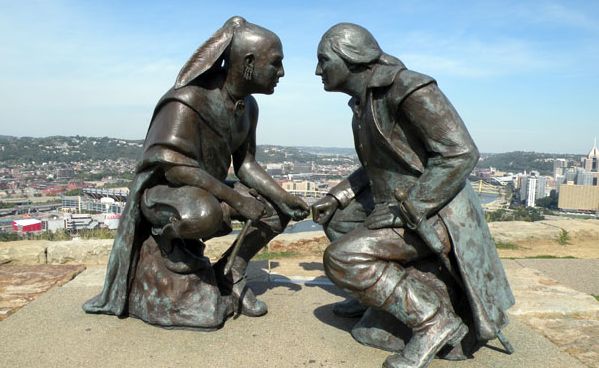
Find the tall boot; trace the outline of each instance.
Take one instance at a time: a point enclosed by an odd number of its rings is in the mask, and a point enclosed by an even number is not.
[[[461,320],[448,306],[449,298],[443,298],[427,280],[426,276],[421,272],[414,269],[405,270],[394,264],[390,264],[385,274],[392,272],[399,276],[400,281],[396,283],[394,289],[380,307],[393,315],[412,329],[413,335],[409,342],[401,352],[388,357],[383,365],[384,368],[424,368],[428,366],[437,353],[446,345],[453,346],[457,345],[468,332],[468,328]],[[389,290],[389,284],[385,285],[375,285],[376,290]],[[383,277],[379,282],[391,281],[397,277]]]
[[[352,329],[351,333],[355,340],[361,344],[396,353],[404,349],[413,334],[412,329],[407,326],[389,313],[381,309],[371,307],[366,311],[361,319]],[[442,300],[451,300],[446,278],[451,276],[439,274],[438,266],[437,262],[431,263],[432,267],[428,267],[428,263],[425,260],[418,265],[418,270],[424,272],[420,275],[426,277],[425,282],[435,290]],[[454,347],[450,346],[446,346],[440,350],[436,357],[454,361],[467,359],[463,346],[467,337],[462,342]],[[454,314],[453,302],[445,304]],[[356,303],[360,303],[355,299],[351,299]],[[443,276],[443,281],[439,278]],[[335,313],[335,305],[333,310]]]
[[[232,251],[232,247],[228,249],[218,261],[213,266],[220,286],[224,294],[228,294],[232,295],[235,304],[239,313],[253,317],[261,316],[267,313],[268,309],[266,303],[257,299],[252,290],[247,286],[246,279],[246,273],[249,262],[268,242],[278,234],[274,232],[266,226],[259,224],[250,227],[242,244],[238,254],[233,262],[230,274],[224,275],[224,268]]]
[[[237,256],[233,262],[230,275],[224,275],[224,267],[228,258],[221,258],[214,266],[215,271],[219,285],[223,294],[229,294],[232,296],[235,309],[237,312],[251,317],[258,317],[267,313],[268,309],[266,303],[257,299],[251,288],[248,287],[246,281],[246,273],[248,262],[241,257]]]

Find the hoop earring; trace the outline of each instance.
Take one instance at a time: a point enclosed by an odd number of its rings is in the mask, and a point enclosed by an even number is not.
[[[247,65],[244,67],[243,76],[245,80],[252,80],[253,76],[254,69],[254,65],[252,64],[248,65]]]

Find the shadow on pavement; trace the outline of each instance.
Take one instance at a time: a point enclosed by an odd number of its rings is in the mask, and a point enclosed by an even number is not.
[[[333,307],[334,303],[320,306],[315,309],[313,313],[316,318],[321,322],[346,332],[350,332],[355,324],[359,321],[359,318],[345,318],[337,316],[333,312]],[[340,297],[347,298],[347,294],[336,286],[332,285],[317,285],[306,283],[305,287],[318,287],[327,292]]]
[[[359,318],[343,318],[335,315],[332,310],[333,304],[328,304],[316,308],[313,313],[316,318],[323,323],[344,331],[349,333],[352,329],[354,325],[358,322]]]
[[[319,288],[326,292],[342,298],[347,298],[347,294],[336,286],[331,284],[327,277],[319,277],[311,281],[295,280],[280,274],[270,276],[267,271],[267,261],[263,260],[258,261],[253,261],[254,266],[248,274],[248,283],[255,295],[259,296],[270,290],[278,288],[286,288],[290,291],[295,292],[302,290],[304,288]],[[314,316],[321,322],[346,332],[350,332],[353,326],[358,322],[359,318],[346,318],[340,317],[334,314],[332,309],[334,304],[325,304],[315,308],[313,312]],[[298,264],[306,271],[323,270],[322,262],[302,262]],[[280,264],[275,261],[271,261],[270,268],[276,268]]]
[[[324,270],[322,262],[300,262],[299,264],[304,270],[309,271],[313,271],[317,270],[318,271],[322,271]]]

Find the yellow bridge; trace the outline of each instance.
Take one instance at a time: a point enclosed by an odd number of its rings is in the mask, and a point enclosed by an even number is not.
[[[488,183],[483,180],[478,180],[476,181],[471,181],[471,184],[474,190],[478,193],[492,194],[496,194],[498,195],[502,194],[505,189],[504,187],[497,185],[493,185]]]

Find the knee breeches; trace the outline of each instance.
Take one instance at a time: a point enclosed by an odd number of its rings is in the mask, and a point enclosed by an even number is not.
[[[173,187],[166,185],[158,185],[146,190],[143,194],[141,204],[141,209],[144,216],[154,227],[159,228],[172,224],[180,238],[207,240],[212,237],[223,235],[231,231],[231,219],[243,220],[236,211],[227,204],[220,201],[210,193],[203,189],[190,186]],[[263,218],[255,225],[266,231],[271,232],[275,235],[283,232],[288,222],[289,218],[276,210],[272,204],[267,202],[268,212],[273,214]],[[249,188],[240,183],[235,183],[232,187],[242,195],[249,196]]]

